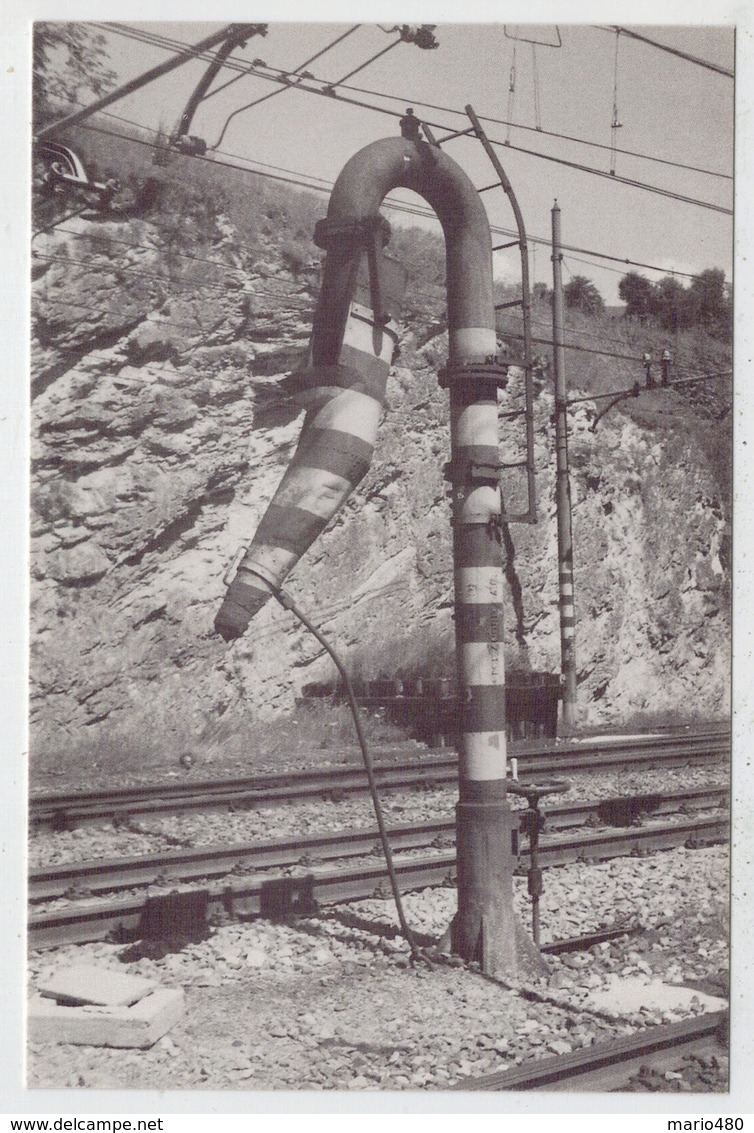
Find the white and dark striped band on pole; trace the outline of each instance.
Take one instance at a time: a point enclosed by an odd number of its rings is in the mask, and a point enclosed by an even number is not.
[[[574,638],[574,594],[573,573],[569,562],[561,562],[559,573],[560,606],[561,614],[562,637],[566,640]]]
[[[503,576],[500,515],[497,379],[489,364],[495,359],[496,335],[491,328],[466,328],[451,337],[451,361],[448,368],[451,408],[451,460],[455,585],[456,633],[459,670],[461,742],[459,769],[461,799],[481,797],[506,777],[506,752]]]

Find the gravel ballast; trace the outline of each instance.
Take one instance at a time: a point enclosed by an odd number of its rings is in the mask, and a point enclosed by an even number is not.
[[[391,901],[374,899],[338,906],[289,926],[260,920],[215,926],[201,942],[146,947],[98,943],[66,947],[29,956],[32,989],[54,969],[84,963],[141,976],[165,986],[185,989],[186,1017],[150,1050],[133,1052],[41,1043],[29,1047],[28,1086],[35,1087],[262,1089],[442,1089],[470,1075],[488,1074],[531,1059],[561,1054],[704,1010],[693,996],[682,1009],[644,1007],[624,1015],[589,1008],[590,996],[618,975],[726,995],[728,850],[718,846],[702,849],[681,849],[594,864],[578,863],[547,870],[542,905],[543,943],[619,924],[637,930],[583,952],[546,957],[547,975],[524,985],[491,981],[472,968],[410,966],[406,943],[395,933],[396,915]],[[406,896],[406,914],[413,929],[436,938],[446,929],[455,908],[455,890],[439,887]],[[670,1090],[704,1079],[704,1091],[725,1090],[725,1065],[713,1072],[668,1079]],[[516,879],[516,904],[528,929],[529,910],[525,879]]]

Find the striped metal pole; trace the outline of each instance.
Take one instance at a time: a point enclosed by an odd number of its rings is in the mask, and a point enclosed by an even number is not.
[[[552,212],[553,318],[555,393],[556,470],[556,505],[558,548],[558,572],[561,640],[561,666],[563,677],[563,723],[566,728],[572,728],[576,725],[577,713],[572,525],[568,446],[567,397],[565,366],[560,210],[556,200]]]
[[[478,961],[486,974],[512,974],[541,967],[538,955],[514,915],[512,879],[514,863],[513,850],[517,827],[507,799],[507,748],[505,706],[504,599],[499,476],[498,417],[495,331],[485,327],[465,327],[451,333],[447,378],[450,388],[452,509],[456,632],[461,718],[459,761],[459,799],[456,815],[457,837],[458,911],[450,932],[452,950],[468,961]]]

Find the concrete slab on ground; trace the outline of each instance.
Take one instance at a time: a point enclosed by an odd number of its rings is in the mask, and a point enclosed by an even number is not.
[[[48,998],[36,997],[29,1000],[27,1019],[27,1037],[30,1042],[50,1042],[125,1048],[149,1048],[184,1015],[184,994],[182,989],[158,989],[130,1006],[104,1006],[100,1005],[62,1006]]]
[[[646,980],[639,977],[624,977],[613,973],[606,985],[591,992],[587,1002],[590,1007],[603,1011],[618,1014],[630,1014],[645,1008],[649,1010],[676,1010],[689,1011],[694,1000],[698,1001],[707,1013],[727,1009],[727,1001],[689,988],[667,984],[659,980]]]
[[[59,1004],[70,1005],[129,1006],[137,1002],[156,988],[154,982],[124,973],[88,965],[81,965],[58,969],[38,987],[42,997],[55,999]]]

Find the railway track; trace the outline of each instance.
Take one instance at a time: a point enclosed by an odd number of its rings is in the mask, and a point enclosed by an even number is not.
[[[298,802],[317,797],[337,797],[367,791],[366,775],[360,765],[221,780],[174,783],[84,792],[52,793],[30,797],[29,818],[33,829],[71,829],[78,825],[142,815],[159,815],[191,810],[228,809],[249,809],[269,803]],[[726,731],[712,731],[699,734],[612,740],[531,747],[511,746],[510,757],[516,759],[521,782],[585,771],[613,771],[628,769],[677,767],[689,763],[715,762],[730,756],[730,734]],[[381,790],[428,789],[457,783],[457,757],[455,753],[428,759],[375,764],[375,778]]]
[[[389,893],[385,862],[365,862],[365,854],[378,853],[376,830],[361,830],[295,842],[169,853],[125,862],[85,863],[77,877],[80,889],[85,875],[92,890],[160,884],[165,892],[81,901],[58,910],[30,914],[28,922],[30,948],[42,948],[94,940],[176,935],[176,925],[256,915],[278,918],[315,911],[317,907]],[[567,829],[540,839],[540,864],[546,867],[582,859],[595,860],[680,846],[710,844],[728,839],[728,815],[721,814],[693,818],[683,817],[671,823],[573,833]],[[448,846],[454,835],[453,823],[438,822],[398,828],[390,832],[399,884],[403,892],[455,881],[455,849]],[[64,882],[74,889],[73,871],[77,866],[58,870],[33,871],[30,892],[37,896]],[[310,851],[322,860],[329,856],[341,863],[336,869],[311,868]],[[434,853],[419,857],[414,854],[434,843]],[[359,858],[356,864],[344,868],[342,862],[351,856]],[[201,878],[202,886],[175,888]]]
[[[220,876],[251,869],[266,870],[278,867],[289,869],[305,864],[368,855],[373,848],[381,854],[378,830],[370,828],[324,834],[303,839],[279,839],[272,843],[247,843],[224,847],[206,846],[124,858],[77,862],[33,868],[29,871],[28,898],[33,901],[55,899],[74,893],[114,892],[121,889],[168,880],[184,882]],[[630,796],[551,805],[546,812],[547,828],[561,830],[595,824],[613,827],[628,827],[647,818],[726,806],[729,792],[723,788],[702,788],[683,792]],[[390,833],[391,845],[397,851],[446,847],[454,844],[455,828],[453,821],[438,820],[395,828]]]
[[[672,1070],[685,1056],[727,1053],[728,1011],[717,1011],[676,1023],[650,1027],[634,1035],[595,1045],[564,1056],[557,1056],[531,1061],[505,1071],[464,1079],[447,1088],[456,1091],[536,1091],[577,1092],[586,1091],[603,1093],[623,1090],[643,1066],[657,1071]]]

